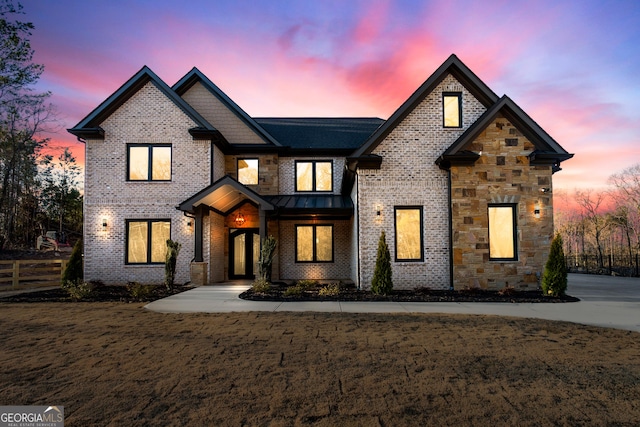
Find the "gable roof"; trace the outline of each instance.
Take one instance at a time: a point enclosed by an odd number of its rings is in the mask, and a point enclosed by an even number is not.
[[[385,120],[377,118],[258,118],[254,120],[286,147],[296,150],[330,150],[334,152],[338,150],[344,150],[348,153],[361,146],[367,139]]]
[[[196,123],[196,127],[190,129],[190,134],[208,138],[222,138],[218,131],[185,101],[179,96],[174,91],[146,66],[145,66],[124,84],[75,126],[67,131],[81,138],[104,137],[104,131],[100,128],[100,124],[136,93],[145,85],[150,82],[178,107],[190,118]]]
[[[281,145],[274,137],[267,132],[252,118],[230,98],[216,85],[207,77],[194,66],[188,73],[175,84],[172,88],[178,96],[183,96],[193,85],[199,82],[214,96],[251,129],[267,143],[277,146]]]
[[[502,115],[510,121],[537,149],[530,155],[531,164],[552,164],[558,170],[559,163],[574,156],[565,150],[545,131],[513,101],[508,96],[504,95],[468,128],[435,162],[446,170],[452,162],[460,161],[473,163],[479,156],[475,153],[464,150],[465,146],[474,140],[495,120],[498,115]]]
[[[487,108],[494,104],[498,99],[497,95],[483,82],[453,53],[389,118],[362,146],[353,153],[352,157],[356,158],[361,156],[370,154],[384,139],[392,130],[400,124],[405,117],[419,105],[448,74],[452,75],[462,84]]]

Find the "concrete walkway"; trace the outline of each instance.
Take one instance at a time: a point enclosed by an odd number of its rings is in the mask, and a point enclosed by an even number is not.
[[[640,332],[640,278],[631,278],[569,274],[568,294],[578,297],[582,301],[575,303],[426,303],[404,302],[278,302],[248,301],[240,299],[238,295],[250,286],[250,282],[199,287],[146,305],[146,309],[159,312],[188,313],[200,312],[211,313],[241,312],[254,311],[378,313],[443,313],[496,315],[564,321]]]

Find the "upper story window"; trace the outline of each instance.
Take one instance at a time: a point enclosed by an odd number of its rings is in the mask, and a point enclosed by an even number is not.
[[[127,144],[128,157],[127,181],[171,181],[171,167],[172,147],[168,144]]]
[[[237,159],[237,176],[239,182],[245,185],[258,185],[258,167],[259,163],[258,159]]]
[[[517,260],[516,239],[517,234],[516,223],[516,204],[494,204],[488,206],[489,248],[489,254],[490,260],[511,261]]]
[[[308,192],[312,191],[323,192],[331,192],[333,183],[332,165],[332,161],[296,161],[295,165],[296,171],[296,186],[295,191],[300,192]]]
[[[424,261],[423,250],[423,234],[422,229],[423,219],[422,206],[397,206],[395,210],[395,257],[396,261]]]
[[[462,94],[457,92],[454,93],[450,92],[443,92],[443,126],[446,128],[460,128],[462,125]]]

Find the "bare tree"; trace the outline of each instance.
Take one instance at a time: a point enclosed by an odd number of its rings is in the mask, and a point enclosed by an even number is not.
[[[597,252],[598,266],[601,269],[604,265],[603,242],[602,243],[603,233],[608,225],[602,211],[607,197],[607,193],[603,191],[598,192],[591,190],[580,190],[576,191],[575,198],[581,208],[583,219],[592,226],[595,240],[595,244]]]

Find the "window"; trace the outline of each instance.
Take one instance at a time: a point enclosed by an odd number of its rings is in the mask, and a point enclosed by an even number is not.
[[[128,147],[128,171],[127,180],[132,181],[171,181],[171,145],[130,144]]]
[[[237,176],[239,182],[245,185],[258,185],[258,166],[259,162],[258,159],[237,159]]]
[[[332,161],[296,161],[296,191],[301,192],[309,191],[328,192],[332,191],[332,183],[333,179],[332,170]]]
[[[491,260],[517,260],[516,241],[516,205],[510,204],[505,204],[501,205],[489,205],[488,209],[489,245],[489,256]]]
[[[127,220],[126,225],[126,264],[152,264],[165,262],[166,246],[166,242],[170,237],[170,220]]]
[[[462,95],[461,93],[453,93],[445,92],[443,95],[443,126],[446,128],[460,128],[462,125],[462,107],[461,103]]]
[[[413,207],[409,206],[407,207],[395,207],[395,257],[396,261],[423,261],[423,256],[422,207],[418,206]]]
[[[333,262],[333,225],[296,225],[296,262]]]

